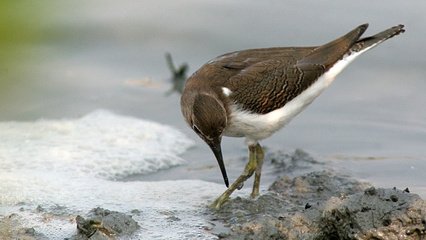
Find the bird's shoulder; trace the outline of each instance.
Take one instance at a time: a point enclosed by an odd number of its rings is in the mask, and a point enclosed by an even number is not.
[[[269,75],[267,71],[285,71],[286,68],[294,66],[297,62],[299,60],[313,51],[315,47],[276,47],[272,48],[266,48],[250,49],[226,53],[211,60],[204,65],[189,78],[196,78],[198,81],[202,81],[209,85],[216,84],[220,85],[227,84],[243,79],[247,79],[250,76],[256,76]]]
[[[273,47],[271,48],[264,48],[250,49],[232,52],[224,54],[213,59],[208,62],[208,64],[227,69],[233,71],[243,70],[251,66],[259,63],[266,62],[273,60],[283,62],[281,63],[293,64],[297,61],[301,59],[305,56],[312,52],[316,47]]]

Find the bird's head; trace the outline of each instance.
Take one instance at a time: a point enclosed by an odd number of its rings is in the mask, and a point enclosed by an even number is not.
[[[181,109],[186,121],[196,134],[207,143],[213,152],[216,158],[222,173],[225,184],[228,188],[229,184],[221,150],[221,144],[222,134],[227,124],[227,117],[226,110],[222,101],[214,94],[198,92],[194,94],[184,92],[181,99]]]

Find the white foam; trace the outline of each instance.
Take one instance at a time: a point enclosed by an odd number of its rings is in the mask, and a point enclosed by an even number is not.
[[[64,239],[76,233],[75,215],[80,214],[85,215],[91,208],[100,207],[129,214],[135,208],[141,212],[132,216],[142,228],[130,239],[216,239],[217,237],[204,229],[213,227],[205,217],[205,205],[225,190],[224,185],[195,180],[164,181],[158,182],[128,182],[114,181],[114,177],[143,172],[152,172],[165,167],[169,167],[184,162],[177,156],[194,143],[176,129],[156,123],[99,110],[77,119],[49,120],[40,120],[33,122],[0,122],[0,217],[14,213],[20,216],[22,227],[33,227],[37,232],[42,233],[50,239]],[[235,194],[248,196],[248,189]],[[47,210],[39,212],[35,210],[38,205]]]
[[[175,128],[157,123],[126,116],[122,116],[103,110],[98,110],[78,119],[48,120],[40,120],[33,122],[0,122],[0,170],[5,171],[21,170],[25,169],[61,172],[72,172],[78,175],[91,175],[111,179],[124,177],[132,174],[149,173],[180,164],[185,162],[178,156],[194,143]]]
[[[75,216],[66,218],[49,213],[49,208],[56,206],[64,207],[66,212],[72,214],[85,214],[91,209],[99,206],[111,210],[129,213],[134,209],[140,210],[140,214],[133,215],[133,219],[137,221],[142,228],[130,239],[217,239],[213,234],[204,229],[213,227],[205,217],[205,206],[225,189],[222,184],[210,183],[197,180],[189,180],[150,182],[120,182],[91,177],[86,177],[74,179],[70,179],[71,176],[30,171],[4,173],[0,175],[0,215],[15,213],[23,218],[23,226],[32,227],[38,232],[45,234],[51,239],[61,239],[72,236],[76,231],[76,225],[72,220]],[[234,196],[249,196],[248,188],[239,192]],[[47,213],[34,211],[38,204],[47,209]],[[24,203],[16,206],[10,204],[19,202]],[[23,207],[24,211],[18,209]]]

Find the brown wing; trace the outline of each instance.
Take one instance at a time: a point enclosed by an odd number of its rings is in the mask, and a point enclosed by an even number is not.
[[[343,36],[333,41],[321,46],[314,48],[281,48],[265,49],[261,52],[251,55],[249,51],[231,53],[228,58],[226,55],[222,56],[223,67],[238,71],[235,75],[232,75],[226,83],[226,86],[233,92],[229,97],[243,109],[251,112],[264,114],[282,107],[306,89],[348,52],[366,29],[367,24],[360,26]],[[237,56],[242,57],[245,53],[247,61],[237,61]],[[256,56],[256,61],[249,56]],[[229,63],[225,63],[228,59]]]
[[[252,65],[245,69],[238,74],[230,78],[227,87],[233,92],[229,97],[243,109],[251,112],[263,114],[274,110],[280,108],[315,82],[318,77],[324,73],[325,69],[322,65],[305,65],[299,68],[292,60],[291,62],[279,60],[269,60]]]

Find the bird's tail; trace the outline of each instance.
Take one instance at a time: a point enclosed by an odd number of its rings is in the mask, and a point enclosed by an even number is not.
[[[383,42],[388,39],[392,38],[392,37],[404,32],[405,32],[404,25],[400,24],[401,25],[398,25],[383,31],[375,35],[368,37],[367,37],[360,39],[351,47],[350,51],[353,52],[358,52],[362,51],[366,49],[369,49]]]
[[[394,36],[404,32],[404,26],[402,25],[395,26],[370,37],[360,38],[367,28],[369,24],[363,24],[341,37],[324,45],[317,47],[309,54],[298,61],[297,65],[302,68],[306,66],[323,66],[326,70],[332,67],[336,62],[340,60],[345,56],[351,55],[353,53],[361,53],[370,49],[382,42]]]
[[[357,42],[368,27],[368,24],[364,24],[359,26],[343,36],[337,39],[316,48],[309,54],[298,61],[298,66],[302,66],[306,65],[310,66],[314,65],[321,65],[325,67],[325,70],[331,67],[349,51],[353,45]]]

